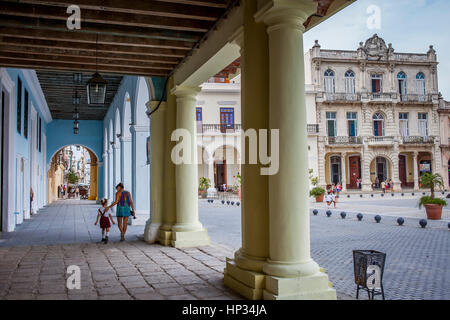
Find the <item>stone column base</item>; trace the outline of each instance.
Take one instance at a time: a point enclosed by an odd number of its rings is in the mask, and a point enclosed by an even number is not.
[[[248,299],[253,300],[261,300],[263,297],[263,292],[265,285],[265,275],[257,272],[245,270],[240,268],[236,265],[235,261],[231,259],[227,259],[227,263],[224,272],[224,284],[231,289],[237,293]]]
[[[157,242],[158,239],[159,229],[161,225],[160,223],[151,223],[151,220],[147,220],[144,232],[144,241],[151,244]]]
[[[263,296],[264,300],[337,300],[336,292],[332,287],[327,275],[323,272],[319,272],[311,276],[295,278],[283,278],[271,276],[266,276],[265,290]]]
[[[167,230],[163,230],[159,229],[158,234],[158,242],[162,245],[166,246],[170,246],[172,242],[172,231]]]
[[[210,239],[208,235],[207,229],[201,229],[197,231],[184,231],[186,232],[179,231],[172,231],[172,238],[171,245],[176,248],[196,247],[199,246],[206,246],[210,245]]]
[[[370,184],[363,183],[362,185],[362,189],[360,189],[364,192],[371,192],[373,191],[372,186],[372,184],[368,183]]]
[[[148,220],[149,214],[149,212],[147,211],[137,211],[135,212],[136,216],[136,219],[133,219],[133,217],[131,215],[128,219],[128,225],[145,225],[147,220]]]

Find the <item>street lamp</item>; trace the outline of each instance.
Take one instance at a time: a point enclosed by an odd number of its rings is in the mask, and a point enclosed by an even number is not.
[[[74,126],[73,128],[74,134],[78,134],[79,132],[79,124],[78,120],[75,120],[74,122]]]

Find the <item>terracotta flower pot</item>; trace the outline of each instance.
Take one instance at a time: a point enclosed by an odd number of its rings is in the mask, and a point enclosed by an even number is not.
[[[238,195],[240,201],[241,199],[241,188],[238,189]]]
[[[321,195],[317,197],[316,198],[316,202],[318,203],[322,203],[324,200],[324,194]]]
[[[442,205],[432,204],[426,204],[424,205],[426,210],[427,218],[431,220],[441,220],[443,206]]]

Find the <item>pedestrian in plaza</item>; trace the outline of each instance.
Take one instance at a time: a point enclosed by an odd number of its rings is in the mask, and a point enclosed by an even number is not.
[[[136,218],[135,213],[134,206],[132,201],[130,192],[126,191],[124,187],[123,183],[119,183],[116,187],[117,193],[116,191],[115,201],[111,205],[107,207],[108,210],[117,205],[116,215],[118,222],[118,226],[121,233],[121,237],[120,241],[125,241],[125,236],[127,229],[128,219],[131,214],[135,220]]]
[[[78,185],[75,189],[75,197],[78,198],[79,198],[79,189]]]
[[[34,214],[33,213],[33,207],[34,193],[32,187],[30,187],[30,215]]]
[[[380,181],[378,177],[376,177],[375,182],[375,186],[376,188],[380,188]]]
[[[111,214],[107,215],[108,209],[106,206],[107,204],[107,199],[102,199],[101,202],[102,206],[103,207],[98,209],[98,213],[96,221],[94,225],[97,225],[100,219],[100,227],[102,230],[102,238],[101,242],[102,242],[107,245],[109,238],[109,230],[111,226],[110,221],[114,224],[115,224],[115,222]]]
[[[386,183],[387,182],[383,181],[381,183],[381,188],[384,194],[386,191],[385,187]]]
[[[326,199],[327,209],[329,209],[332,203],[334,203],[334,207],[336,207],[335,199],[332,189],[331,189],[327,191]]]
[[[386,180],[385,183],[385,193],[387,193],[388,192],[390,187],[389,182],[389,180]]]
[[[340,197],[340,193],[342,189],[342,187],[340,183],[339,182],[336,186],[335,194],[336,192],[335,202],[337,202],[338,201]]]
[[[393,192],[394,190],[394,184],[391,178],[389,181],[390,191]]]

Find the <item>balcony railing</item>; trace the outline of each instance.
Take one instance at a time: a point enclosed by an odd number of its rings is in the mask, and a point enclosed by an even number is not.
[[[319,132],[319,125],[317,124],[308,124],[307,127],[307,133],[310,134],[318,134]]]
[[[378,144],[382,145],[387,144],[392,144],[394,141],[394,137],[390,136],[372,136],[366,138],[366,142],[369,144]]]
[[[348,136],[338,136],[334,137],[326,137],[326,144],[329,145],[359,145],[363,143],[362,137]]]
[[[242,127],[241,124],[197,124],[197,133],[206,134],[221,134],[234,133],[240,131]]]
[[[434,144],[435,138],[436,137],[426,136],[405,136],[407,137],[402,137],[403,143],[406,144]]]
[[[356,93],[325,93],[325,95],[324,96],[326,101],[359,101],[360,99],[360,94]]]
[[[400,101],[403,102],[432,102],[432,95],[426,94],[406,94],[404,95],[400,95]]]
[[[395,94],[379,92],[380,93],[369,93],[368,96],[369,100],[376,101],[387,101],[392,99],[395,98]]]

